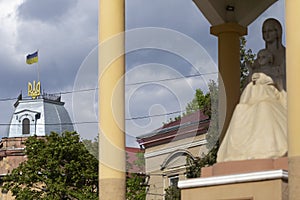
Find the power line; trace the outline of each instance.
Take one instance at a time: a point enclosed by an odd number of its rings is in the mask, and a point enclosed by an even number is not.
[[[144,116],[140,116],[129,118],[124,119],[126,120],[135,120],[149,118],[153,117],[166,116],[173,114],[180,113],[184,112],[182,111],[175,111],[173,112],[161,114],[152,115]]]
[[[50,93],[53,95],[60,95],[64,94],[77,93],[82,92],[93,91],[98,89],[98,87],[94,88],[84,89],[76,90],[68,91],[58,92]],[[19,98],[17,97],[11,97],[7,98],[0,98],[0,102],[3,101],[7,101],[16,100]],[[30,98],[30,96],[24,96],[24,99]],[[44,94],[40,95],[43,96],[43,95]]]
[[[16,100],[17,98],[18,97],[14,97],[12,98],[0,98],[0,102],[9,101]]]
[[[54,126],[63,125],[69,125],[84,124],[95,124],[99,122],[95,121],[87,121],[85,122],[71,122],[67,123],[69,122],[65,123],[38,123],[34,125],[38,125],[49,126],[56,125]],[[11,125],[16,126],[21,124],[9,123],[0,123],[0,126],[6,126]]]
[[[44,125],[49,126],[56,125],[71,125],[88,124],[96,124],[100,122],[96,121],[85,121],[83,122],[77,122],[61,123],[38,123],[35,125]],[[125,118],[125,120],[133,120],[144,119],[153,117],[166,116],[173,114],[180,113],[184,111],[175,111],[173,112],[172,112],[161,114],[152,115],[140,116],[129,118]],[[0,123],[0,127],[1,126],[17,125],[21,125],[19,124],[4,123]]]
[[[51,94],[57,95],[66,94],[75,93],[84,92],[93,91],[98,89],[98,87],[94,88],[85,89],[75,90],[69,91],[59,92],[53,93]]]
[[[152,83],[160,82],[169,81],[181,79],[188,78],[203,76],[204,75],[216,74],[219,72],[210,72],[208,73],[198,74],[188,75],[180,77],[169,78],[156,80],[152,80],[139,82],[126,84],[126,86],[139,85],[139,84]]]
[[[153,83],[169,81],[181,79],[188,78],[197,77],[205,75],[213,74],[217,74],[219,72],[211,72],[207,73],[197,74],[192,75],[188,75],[180,77],[169,78],[163,79],[154,80],[144,81],[132,83],[125,84],[125,86],[131,86],[136,85],[149,83]],[[83,92],[94,91],[99,89],[97,86],[96,88],[92,88],[76,90],[67,91],[57,92],[51,93],[55,95],[60,95],[76,93]],[[4,98],[0,98],[0,102],[16,100],[18,98],[16,97],[2,97]],[[25,98],[29,98],[29,96],[25,96]]]
[[[174,111],[172,112],[152,115],[140,116],[130,118],[126,118],[124,119],[128,121],[131,120],[136,120],[149,118],[162,116],[166,116],[178,113],[181,113],[185,111]],[[35,125],[50,125],[48,126],[57,125],[70,125],[87,124],[96,124],[100,122],[96,121],[84,121],[82,122],[77,122],[61,123],[38,123]],[[0,123],[0,126],[19,125],[21,124],[2,123]]]

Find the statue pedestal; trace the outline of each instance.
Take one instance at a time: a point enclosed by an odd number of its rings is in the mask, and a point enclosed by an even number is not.
[[[180,181],[178,185],[182,192],[181,200],[186,200],[263,200],[269,199],[276,200],[288,200],[288,189],[287,185],[288,179],[288,158],[280,158],[278,159],[265,159],[227,162],[214,164],[212,167],[203,168],[201,178],[189,179],[188,180]]]

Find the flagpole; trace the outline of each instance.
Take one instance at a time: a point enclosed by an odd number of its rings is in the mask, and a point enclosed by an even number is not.
[[[37,73],[38,83],[40,80],[40,78],[39,65],[37,61]]]

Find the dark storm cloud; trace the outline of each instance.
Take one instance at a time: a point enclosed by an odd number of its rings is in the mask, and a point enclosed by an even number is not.
[[[19,6],[18,11],[19,17],[26,20],[37,20],[45,22],[46,21],[50,21],[54,22],[61,19],[63,16],[67,14],[70,9],[76,5],[77,0],[25,0],[24,3]]]

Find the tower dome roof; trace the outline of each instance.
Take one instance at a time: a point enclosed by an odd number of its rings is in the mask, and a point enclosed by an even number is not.
[[[72,131],[74,130],[72,122],[70,117],[67,111],[64,106],[64,102],[60,102],[60,98],[51,98],[44,96],[37,99],[18,100],[15,104],[15,110],[12,116],[10,124],[8,133],[8,137],[26,137],[35,135],[40,136],[45,136],[53,132],[60,133],[64,131]]]

